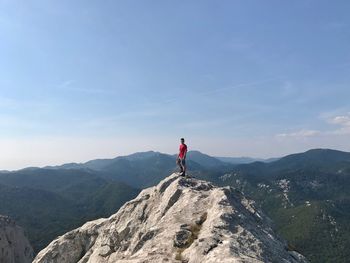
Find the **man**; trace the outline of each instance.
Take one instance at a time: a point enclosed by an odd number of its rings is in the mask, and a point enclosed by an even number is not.
[[[186,162],[187,148],[187,144],[186,146],[184,138],[181,138],[181,143],[179,149],[179,153],[177,159],[177,164],[180,168],[180,174],[181,176],[185,176],[186,172]]]

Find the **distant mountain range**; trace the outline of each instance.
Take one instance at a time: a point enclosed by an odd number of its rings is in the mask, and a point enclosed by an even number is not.
[[[225,162],[233,164],[247,164],[255,162],[264,162],[268,163],[276,161],[280,159],[281,158],[272,158],[264,159],[260,158],[242,157],[214,157],[217,159],[223,162]]]
[[[87,168],[94,170],[101,170],[105,169],[110,165],[121,160],[135,161],[150,158],[159,155],[171,157],[176,157],[176,155],[171,155],[153,151],[148,151],[146,152],[138,152],[130,155],[124,156],[119,156],[115,158],[109,159],[97,159],[93,160],[83,163],[69,163],[61,165],[55,166],[47,166],[43,168],[54,168],[52,169],[62,168],[66,169]],[[202,153],[199,151],[194,150],[187,153],[187,159],[195,162],[205,167],[211,167],[220,166],[224,163],[237,164],[244,164],[256,162],[272,162],[277,160],[281,158],[274,158],[264,159],[260,158],[240,157],[215,157]]]
[[[48,244],[53,238],[74,228],[89,220],[108,216],[118,210],[120,206],[137,195],[141,189],[155,184],[177,169],[175,156],[152,151],[150,152],[142,152],[110,159],[102,159],[92,160],[85,163],[71,163],[58,166],[48,166],[43,168],[31,167],[15,171],[1,171],[0,176],[0,214],[9,215],[27,230],[29,238],[35,250],[38,251]],[[189,158],[188,165],[192,171],[198,172],[203,171],[215,161],[219,166],[226,165],[212,157],[206,156],[201,165]]]
[[[242,164],[233,168],[231,172],[221,176],[219,182],[217,177],[212,178],[217,184],[234,186],[244,192],[248,197],[253,198],[274,221],[279,232],[283,236],[291,243],[296,250],[301,251],[312,262],[347,262],[350,257],[350,227],[349,223],[350,217],[350,153],[326,149],[315,149],[303,153],[290,155],[271,163],[256,162],[251,164]]]
[[[139,193],[139,189],[134,188],[120,182],[112,181],[108,181],[96,175],[89,171],[76,169],[54,169],[33,168],[12,172],[4,173],[0,174],[0,213],[8,215],[15,219],[28,232],[28,236],[36,252],[45,246],[55,237],[80,225],[88,220],[109,215],[116,210],[127,201],[134,197]]]
[[[326,149],[315,149],[303,153],[293,154],[274,160],[250,160],[254,162],[236,164],[234,159],[231,161],[194,151],[188,153],[188,165],[190,174],[198,178],[211,181],[218,185],[230,185],[239,189],[256,202],[274,220],[277,231],[312,262],[345,262],[350,256],[350,227],[348,223],[350,219],[350,153]],[[136,196],[140,190],[155,184],[177,169],[175,164],[176,156],[151,151],[108,159],[99,159],[81,163],[73,163],[42,168],[29,168],[11,172],[5,171],[0,172],[0,214],[9,215],[27,230],[31,242],[36,252],[47,245],[53,238],[74,228],[86,221],[113,214],[126,201]]]

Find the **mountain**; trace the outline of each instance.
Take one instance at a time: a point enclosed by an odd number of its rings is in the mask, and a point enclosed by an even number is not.
[[[7,216],[0,215],[0,262],[7,263],[31,263],[34,257],[33,254],[33,250],[22,228],[17,225],[14,220]]]
[[[214,157],[223,162],[234,164],[243,164],[252,163],[258,161],[262,161],[262,159],[258,159],[247,157]]]
[[[140,152],[126,156],[122,156],[111,159],[98,159],[78,164],[74,163],[66,164],[59,166],[50,166],[45,169],[60,169],[78,169],[92,172],[102,178],[109,180],[113,180],[125,183],[133,187],[139,188],[143,188],[151,186],[157,183],[171,173],[177,170],[176,161],[176,156],[152,151],[147,152]],[[228,165],[214,158],[196,151],[189,151],[187,161],[188,169],[195,172],[212,168],[227,167]]]
[[[72,202],[57,194],[46,191],[27,188],[10,187],[8,186],[0,185],[0,213],[8,215],[15,219],[26,231],[28,233],[28,237],[35,250],[39,250],[49,242],[56,236],[76,227],[81,223],[79,209]]]
[[[136,196],[140,191],[123,183],[103,179],[89,171],[84,170],[31,168],[13,172],[0,173],[0,213],[9,215],[13,218],[22,226],[26,229],[30,241],[36,251],[40,250],[57,236],[77,227],[87,220],[91,220],[104,216],[108,216],[113,213],[127,201]]]
[[[256,207],[252,201],[247,199],[238,191],[230,187],[220,188],[207,182],[191,178],[184,178],[174,174],[162,180],[157,186],[143,190],[135,199],[128,202],[115,214],[108,218],[104,218],[89,222],[79,228],[69,232],[53,241],[50,245],[40,252],[34,260],[34,263],[55,262],[65,263],[76,262],[183,262],[299,262],[306,262],[305,258],[295,251],[291,250],[287,243],[275,234],[270,226],[270,220]]]
[[[45,246],[55,237],[76,227],[86,221],[110,215],[126,202],[137,195],[142,188],[156,184],[176,169],[175,157],[157,152],[142,152],[111,159],[99,159],[80,164],[73,163],[42,168],[31,167],[16,171],[3,171],[0,176],[0,213],[7,214],[13,217],[26,229],[31,242],[36,252]],[[200,171],[206,169],[197,163],[189,160],[187,165],[194,171]]]
[[[211,179],[219,184],[237,187],[249,197],[255,200],[260,207],[274,220],[278,233],[288,240],[292,246],[302,253],[312,262],[347,262],[350,255],[348,248],[350,244],[350,228],[348,223],[350,219],[350,153],[327,149],[314,149],[303,153],[289,155],[271,163],[258,162],[250,164],[239,165],[220,177],[212,177]]]
[[[114,159],[114,161],[99,171],[103,174],[103,178],[120,181],[137,188],[143,188],[151,186],[155,184],[165,177],[170,173],[177,169],[175,161],[175,157],[165,154],[155,152],[151,155],[147,155],[142,158],[137,158],[123,157]],[[200,165],[196,163],[192,162],[188,162],[189,169],[200,169]]]
[[[281,158],[273,158],[263,159],[259,158],[243,157],[214,157],[217,159],[223,162],[234,164],[247,164],[255,162],[263,162],[268,163],[276,161],[280,159]]]
[[[202,153],[198,151],[188,151],[186,159],[187,159],[195,162],[206,168],[213,168],[223,166],[227,164],[223,162],[216,158]]]
[[[151,158],[161,155],[168,155],[166,154],[162,154],[158,152],[150,151],[146,151],[148,152],[139,152],[124,156],[119,156],[114,158],[106,159],[96,159],[88,161],[84,163],[69,163],[61,165],[55,166],[47,166],[43,168],[52,169],[85,169],[83,168],[90,169],[95,171],[99,171],[108,169],[108,167],[121,160],[135,161],[144,159]]]
[[[284,169],[289,169],[314,168],[321,169],[324,171],[333,171],[338,168],[347,167],[350,163],[350,153],[346,152],[328,149],[312,149],[304,153],[294,154],[289,155],[277,161],[270,164],[270,168],[280,169],[281,167]]]
[[[55,237],[76,227],[86,221],[110,215],[126,202],[137,195],[142,188],[156,184],[176,169],[175,156],[150,151],[137,153],[112,159],[99,159],[80,164],[73,163],[42,168],[31,167],[16,171],[3,171],[0,176],[0,213],[7,214],[13,217],[26,229],[31,242],[36,252],[45,246]],[[188,166],[193,172],[205,169],[198,163],[188,160]]]
[[[326,149],[314,149],[307,152],[289,155],[270,163],[260,162],[235,165],[226,163],[215,166],[216,161],[203,154],[205,158],[188,159],[189,173],[197,178],[209,181],[222,186],[232,186],[239,189],[250,198],[272,218],[278,233],[288,240],[289,244],[304,255],[312,262],[330,262],[344,263],[350,256],[348,249],[350,245],[350,228],[348,223],[350,219],[350,186],[349,182],[350,168],[350,153]],[[79,226],[84,222],[113,214],[119,207],[139,193],[139,189],[154,185],[176,169],[175,156],[156,152],[141,152],[130,155],[109,159],[92,160],[86,168],[83,164],[68,164],[59,167],[31,168],[13,172],[4,171],[0,173],[0,213],[9,215],[25,228],[36,252],[48,244],[53,238]]]

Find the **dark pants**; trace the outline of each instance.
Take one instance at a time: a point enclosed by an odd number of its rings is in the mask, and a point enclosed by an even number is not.
[[[181,169],[181,173],[185,173],[186,169],[186,163],[185,159],[178,158],[177,160],[177,164],[180,168]]]

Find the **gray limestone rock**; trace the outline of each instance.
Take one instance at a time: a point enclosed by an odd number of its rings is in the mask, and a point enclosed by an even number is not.
[[[231,187],[217,187],[207,182],[191,178],[186,178],[173,174],[163,180],[156,186],[143,190],[137,198],[126,203],[117,213],[106,219],[100,219],[86,223],[81,227],[59,237],[37,255],[33,263],[140,263],[163,262],[213,263],[218,262],[265,262],[288,263],[307,262],[303,256],[294,251],[289,251],[286,242],[274,233],[270,225],[270,221],[260,210],[255,207],[254,202],[245,198],[242,193]]]
[[[24,233],[23,229],[17,225],[14,220],[7,216],[0,215],[0,263],[28,263],[32,262],[34,256],[33,250],[29,242]]]

